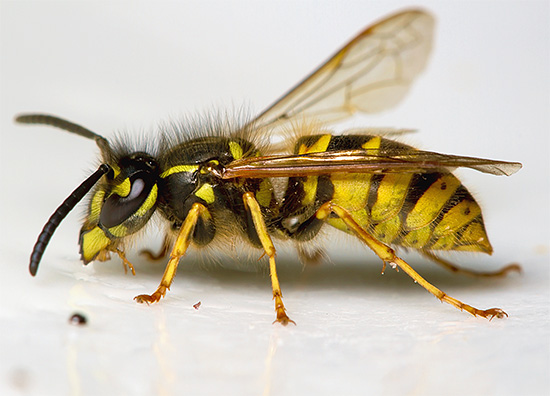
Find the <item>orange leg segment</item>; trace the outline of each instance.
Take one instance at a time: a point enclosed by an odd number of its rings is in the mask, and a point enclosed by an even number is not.
[[[275,308],[277,316],[274,322],[278,322],[284,325],[291,323],[295,324],[296,323],[287,316],[285,307],[282,298],[282,294],[277,274],[275,261],[276,251],[266,227],[260,207],[252,192],[248,192],[243,195],[245,206],[250,212],[256,231],[266,254],[269,258],[270,274],[272,284],[273,296],[275,303]]]
[[[515,263],[506,266],[496,271],[486,272],[476,271],[458,267],[450,262],[439,257],[433,253],[428,251],[419,251],[422,255],[440,265],[444,268],[454,273],[458,273],[470,276],[479,277],[497,277],[506,276],[510,272],[514,271],[520,273],[522,270],[520,265]]]
[[[191,237],[198,219],[201,214],[208,214],[206,207],[196,202],[191,208],[181,227],[162,278],[160,284],[155,292],[150,295],[145,294],[136,296],[134,299],[139,303],[153,303],[157,302],[163,297],[169,289],[176,274],[177,267],[180,259],[184,256],[190,243]]]

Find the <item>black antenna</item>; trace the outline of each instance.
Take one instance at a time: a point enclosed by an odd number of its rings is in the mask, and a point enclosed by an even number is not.
[[[68,121],[55,116],[44,114],[22,114],[15,118],[15,122],[26,124],[39,124],[53,126],[89,139],[95,140],[96,143],[105,154],[110,152],[108,141],[103,137],[80,125]]]
[[[35,276],[41,259],[49,242],[55,231],[61,222],[76,205],[91,189],[99,180],[104,175],[112,171],[112,168],[106,164],[102,164],[99,168],[72,192],[68,198],[57,208],[43,228],[33,249],[30,260],[29,270],[32,276]]]

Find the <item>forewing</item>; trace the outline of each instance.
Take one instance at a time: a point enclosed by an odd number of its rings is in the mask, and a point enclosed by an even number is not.
[[[324,122],[333,122],[347,117],[357,111],[372,113],[387,109],[398,103],[406,94],[413,79],[424,69],[431,49],[434,21],[429,14],[416,10],[409,10],[390,17],[366,29],[346,45],[324,64],[261,114],[254,122],[257,126],[283,127],[289,123],[311,118]]]
[[[327,152],[320,152],[297,155],[283,155],[249,158],[234,161],[226,167],[223,177],[228,178],[240,177],[251,178],[274,177],[309,176],[315,175],[339,173],[424,173],[438,171],[451,171],[459,167],[470,168],[485,173],[508,176],[518,171],[522,167],[519,163],[443,154],[433,152],[416,150],[339,150]]]

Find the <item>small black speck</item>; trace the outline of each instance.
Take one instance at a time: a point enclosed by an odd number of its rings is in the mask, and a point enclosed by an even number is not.
[[[464,211],[464,215],[469,215],[471,212],[470,208],[466,208]]]
[[[73,325],[82,326],[87,324],[87,317],[80,313],[75,313],[70,317],[69,322],[69,323]]]
[[[442,182],[441,187],[440,186],[441,190],[446,190],[447,186],[446,182]]]

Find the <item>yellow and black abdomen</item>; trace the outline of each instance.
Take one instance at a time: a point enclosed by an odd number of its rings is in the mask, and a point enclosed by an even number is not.
[[[346,209],[358,224],[376,238],[387,244],[423,250],[449,250],[493,252],[487,237],[479,205],[468,191],[452,173],[442,170],[429,173],[340,173],[329,175],[290,178],[281,211],[286,218],[281,223],[291,237],[298,240],[307,240],[313,238],[322,226],[322,222],[316,219],[315,212],[324,203],[330,201]],[[334,150],[361,149],[388,151],[411,152],[415,148],[379,136],[355,135],[334,136],[327,135],[305,136],[297,141],[295,152],[301,154]],[[331,216],[326,221],[332,226],[346,232],[351,232],[340,218]]]

